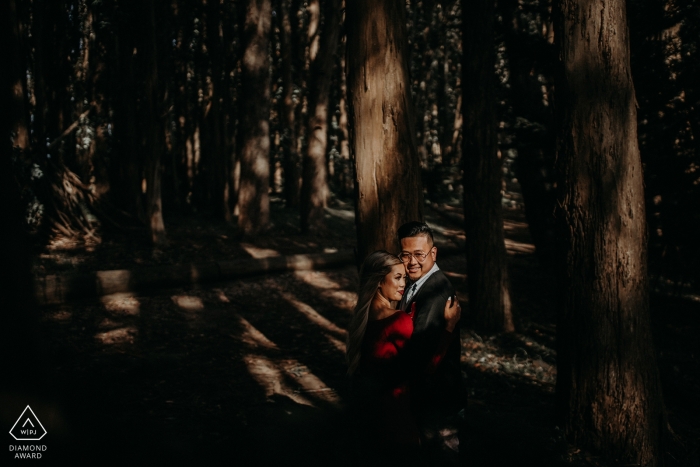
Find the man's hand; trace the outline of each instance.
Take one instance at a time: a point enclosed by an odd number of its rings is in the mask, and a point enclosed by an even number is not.
[[[445,306],[444,315],[446,322],[446,330],[452,333],[460,319],[461,313],[461,307],[455,296],[451,296],[447,301]]]

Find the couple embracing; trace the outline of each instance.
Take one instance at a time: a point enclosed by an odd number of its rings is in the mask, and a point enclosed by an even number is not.
[[[459,328],[460,308],[451,283],[436,264],[437,248],[434,244],[432,231],[425,223],[410,222],[400,227],[397,234],[402,249],[398,256],[384,251],[376,251],[368,256],[361,267],[358,300],[349,328],[347,349],[348,371],[351,383],[351,408],[356,458],[358,465],[460,465],[464,453],[460,453],[460,438],[464,435],[463,425],[465,401],[461,381]]]

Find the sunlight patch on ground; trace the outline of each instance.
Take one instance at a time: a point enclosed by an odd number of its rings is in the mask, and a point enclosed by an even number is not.
[[[313,308],[307,304],[297,299],[293,294],[286,292],[281,292],[282,297],[296,309],[306,316],[310,321],[327,331],[342,336],[344,339],[347,335],[347,331],[339,327],[329,320],[320,314]]]
[[[272,341],[270,341],[267,337],[244,318],[238,314],[235,315],[243,329],[240,338],[241,340],[252,347],[256,348],[260,347],[270,349],[279,349]]]
[[[315,405],[303,394],[308,394],[313,398],[334,404],[338,403],[340,399],[334,389],[330,388],[304,365],[294,359],[273,359],[254,353],[250,353],[242,357],[249,373],[265,391],[267,397],[277,394],[285,395],[300,404],[311,406]],[[266,337],[256,328],[243,317],[236,315],[244,330],[241,336],[242,340],[254,348],[262,348],[278,350],[277,345]],[[296,389],[289,386],[288,380],[294,381],[298,387]]]
[[[308,396],[336,405],[341,400],[335,391],[327,386],[305,366],[293,359],[287,359],[276,362],[264,356],[253,354],[248,354],[243,359],[251,375],[265,391],[267,398],[277,393],[286,396],[300,404],[314,406],[313,402],[309,400]],[[290,378],[301,387],[295,389],[291,388],[285,381]]]
[[[518,242],[507,238],[505,238],[505,243],[506,249],[509,254],[531,254],[535,253],[535,248],[534,244]]]
[[[250,244],[246,243],[241,243],[240,246],[254,258],[258,259],[263,258],[276,257],[282,255],[277,251],[272,249],[260,248]]]
[[[116,293],[114,294],[108,295],[101,297],[101,301],[106,310],[116,314],[135,316],[140,313],[140,303],[136,297],[129,293]]]
[[[67,321],[71,319],[73,315],[73,313],[69,311],[65,310],[60,310],[51,314],[51,319],[54,321]]]
[[[95,337],[99,342],[105,345],[129,344],[133,344],[135,338],[138,334],[138,330],[133,326],[127,326],[96,334]]]
[[[176,295],[171,297],[172,300],[177,306],[186,311],[192,312],[196,312],[200,311],[204,309],[204,305],[201,298],[187,295]]]
[[[347,210],[335,209],[327,207],[325,209],[326,213],[331,216],[337,217],[344,220],[353,221],[355,220],[355,214],[354,210]]]
[[[284,376],[282,372],[273,361],[264,356],[252,354],[248,354],[242,358],[247,367],[249,373],[264,390],[267,397],[277,394],[281,394],[289,397],[297,403],[314,407],[313,403],[289,387],[284,380]]]
[[[319,290],[321,296],[331,300],[336,307],[352,312],[357,300],[357,294],[343,289],[339,283],[331,279],[326,273],[318,271],[295,271],[294,276],[305,283]]]
[[[230,301],[223,290],[218,288],[215,288],[211,290],[215,293],[218,300],[224,303],[230,303]]]
[[[462,352],[461,361],[466,364],[482,372],[493,373],[500,373],[527,379],[536,384],[545,386],[553,391],[556,380],[556,365],[547,361],[554,362],[556,354],[554,350],[539,343],[523,335],[514,334],[510,336],[521,341],[523,345],[512,349],[504,349],[498,345],[494,338],[484,340],[474,332],[463,331],[461,335]]]

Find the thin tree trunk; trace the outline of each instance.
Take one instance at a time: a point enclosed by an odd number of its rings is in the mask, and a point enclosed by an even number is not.
[[[223,30],[221,5],[218,0],[207,0],[206,18],[207,22],[206,39],[211,66],[211,93],[208,111],[205,117],[207,122],[209,149],[209,188],[211,192],[210,197],[215,215],[227,221],[231,221],[231,212],[228,206],[228,198],[229,194],[227,189],[228,167],[227,155],[225,151],[226,146],[224,141],[222,103],[224,91],[224,82],[222,76],[222,70],[224,61]]]
[[[489,0],[476,0],[463,7],[463,50],[462,83],[464,122],[463,153],[462,157],[464,170],[464,204],[467,244],[467,265],[470,312],[476,328],[487,333],[510,332],[514,330],[512,316],[506,253],[504,241],[501,195],[502,180],[501,159],[497,144],[497,127],[495,85],[494,1]]]
[[[537,35],[529,32],[532,19],[520,10],[521,6],[519,0],[505,0],[498,4],[503,19],[504,29],[503,37],[508,57],[509,77],[509,99],[518,122],[515,127],[515,141],[517,152],[515,170],[522,192],[528,226],[534,242],[539,260],[548,269],[552,268],[561,248],[558,238],[554,213],[556,204],[554,165],[555,139],[552,135],[553,114],[549,92],[543,89],[542,75],[551,86],[551,64],[554,60],[553,47],[544,35]],[[537,30],[541,31],[549,18],[548,14],[536,22]]]
[[[9,103],[9,111],[12,118],[12,132],[13,146],[25,151],[29,148],[29,140],[28,111],[26,91],[26,50],[24,44],[24,25],[22,21],[25,17],[19,14],[15,0],[8,0],[6,11],[8,14],[9,32],[7,36],[10,41],[6,46],[9,54],[9,62],[4,65],[11,77],[12,83],[12,99]]]
[[[409,66],[404,3],[399,0],[359,0],[348,3],[346,11],[347,37],[347,73],[349,108],[349,121],[351,130],[350,145],[356,164],[356,217],[358,241],[358,262],[362,261],[372,250],[383,249],[393,252],[398,251],[397,230],[404,222],[423,219],[423,196],[415,141],[414,116],[409,76]]]
[[[560,177],[560,207],[568,236],[566,263],[562,277],[560,315],[557,330],[558,369],[557,380],[558,415],[567,438],[580,447],[606,455],[621,465],[657,466],[662,463],[661,437],[665,427],[659,375],[651,332],[648,300],[647,251],[642,169],[637,142],[635,95],[629,64],[629,44],[625,2],[621,0],[566,0],[555,3],[555,33],[562,69],[555,86],[560,128],[557,160]]]
[[[162,158],[164,146],[164,129],[160,112],[162,99],[160,84],[158,78],[158,53],[156,27],[155,0],[150,0],[147,5],[148,23],[143,37],[149,39],[143,48],[144,52],[145,90],[143,115],[145,116],[144,127],[148,130],[142,134],[142,146],[146,160],[145,177],[147,182],[145,204],[145,211],[151,240],[156,246],[165,243],[165,227],[163,222],[161,193],[162,181]]]
[[[241,166],[238,205],[239,211],[238,226],[246,234],[255,234],[265,230],[269,221],[269,153],[270,149],[269,130],[270,87],[269,58],[268,50],[271,18],[271,0],[248,0],[245,11],[245,17],[241,85],[242,116],[241,121]]]
[[[293,51],[292,28],[289,7],[286,0],[279,1],[281,15],[280,26],[280,47],[281,51],[283,96],[281,100],[281,114],[283,130],[282,145],[283,149],[284,195],[287,208],[298,208],[300,197],[300,183],[301,175],[299,155],[297,149],[298,136],[296,130],[295,116],[296,106],[293,97],[294,88],[292,55]]]
[[[329,111],[328,113],[330,89],[333,73],[334,56],[337,48],[340,25],[340,0],[326,0],[324,11],[324,22],[318,51],[311,65],[310,80],[309,112],[307,126],[307,136],[308,140],[307,149],[304,155],[303,162],[301,197],[301,231],[306,232],[322,228],[324,224],[324,216],[329,194],[326,154],[327,150]]]

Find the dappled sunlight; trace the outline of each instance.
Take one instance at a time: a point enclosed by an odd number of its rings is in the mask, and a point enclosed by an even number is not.
[[[336,391],[329,387],[318,377],[311,372],[307,366],[292,358],[273,358],[261,355],[260,352],[252,352],[244,355],[243,360],[250,374],[264,390],[267,397],[277,394],[285,395],[300,404],[315,406],[305,394],[314,399],[321,400],[327,403],[336,404],[340,401]],[[243,317],[236,314],[237,319],[243,330],[239,338],[250,347],[259,351],[264,350],[271,350],[277,352],[280,348]],[[293,381],[296,388],[290,387],[289,381]]]
[[[105,345],[133,344],[138,334],[137,328],[133,326],[126,326],[96,334],[94,339]]]
[[[62,322],[63,321],[68,321],[72,319],[74,314],[70,311],[64,310],[58,310],[50,315],[50,318],[54,321]]]
[[[294,274],[296,278],[313,287],[318,290],[321,297],[331,300],[336,307],[351,313],[357,300],[357,294],[343,289],[339,283],[331,279],[328,274],[320,271],[295,271]]]
[[[247,252],[252,256],[250,257],[257,259],[282,256],[278,251],[271,249],[257,247],[251,244],[245,243],[241,243],[240,246]]]
[[[347,335],[347,332],[343,329],[339,327],[320,314],[313,308],[307,304],[298,300],[293,294],[286,292],[281,292],[282,297],[305,316],[313,323],[327,331],[323,333],[325,336],[336,348],[344,353],[346,349],[345,344],[335,336],[340,336],[344,339]]]
[[[505,241],[504,241],[507,252],[512,255],[519,254],[531,254],[535,253],[535,245],[530,243],[524,243],[515,241],[505,237]]]
[[[236,317],[243,330],[240,337],[243,342],[254,348],[278,349],[277,345],[270,341],[266,336],[240,315],[236,315]]]
[[[140,314],[140,301],[130,293],[116,293],[114,294],[104,296],[100,299],[105,309],[113,314],[121,315],[136,316]]]
[[[249,373],[253,378],[263,389],[267,397],[271,397],[275,394],[285,395],[299,404],[311,406],[314,407],[313,403],[287,386],[285,383],[283,374],[276,364],[266,357],[254,354],[249,354],[242,357]]]
[[[230,301],[223,290],[218,288],[214,288],[213,291],[216,295],[216,297],[220,302],[225,303],[230,303]]]
[[[334,209],[326,206],[325,210],[326,214],[330,216],[336,217],[343,220],[351,221],[355,221],[355,214],[354,210]]]
[[[498,337],[483,339],[475,332],[463,330],[461,336],[462,353],[461,362],[481,372],[495,374],[502,374],[512,377],[523,378],[552,392],[556,381],[556,353],[554,349],[543,345],[525,335],[513,333],[509,335],[510,342],[506,345],[498,342]]]
[[[190,312],[196,312],[201,311],[205,308],[201,298],[193,296],[185,295],[175,295],[171,297],[173,303],[183,310]]]

